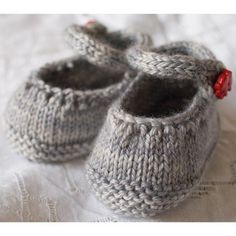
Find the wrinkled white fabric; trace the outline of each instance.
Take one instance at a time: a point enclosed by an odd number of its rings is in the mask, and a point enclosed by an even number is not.
[[[30,162],[23,157],[14,153],[7,141],[3,129],[2,117],[8,99],[21,82],[26,79],[32,69],[37,68],[45,63],[65,57],[73,53],[64,44],[62,34],[65,27],[72,23],[82,23],[91,18],[97,19],[106,24],[112,29],[128,28],[145,32],[152,35],[157,46],[163,43],[176,40],[193,40],[201,42],[208,46],[224,64],[236,74],[236,49],[235,45],[236,29],[236,15],[92,15],[0,15],[0,22],[0,164],[0,221],[144,221],[144,219],[129,218],[114,214],[107,208],[100,203],[90,191],[86,181],[84,167],[85,160],[76,160],[61,164],[41,164]],[[236,102],[235,82],[231,94],[223,100],[218,102],[218,107],[221,119],[221,136],[217,147],[202,182],[192,194],[190,198],[176,208],[151,219],[145,219],[145,221],[236,221]]]

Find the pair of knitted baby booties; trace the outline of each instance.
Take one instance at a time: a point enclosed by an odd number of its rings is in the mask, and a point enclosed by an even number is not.
[[[231,87],[231,72],[225,69],[223,64],[217,60],[211,51],[199,44],[191,42],[180,42],[172,43],[156,48],[150,48],[151,40],[148,35],[123,32],[110,32],[100,23],[90,22],[84,26],[72,25],[66,31],[66,41],[78,52],[77,56],[47,65],[35,72],[18,90],[9,102],[6,113],[7,134],[17,151],[31,160],[44,161],[64,161],[89,155],[87,162],[87,174],[90,185],[100,200],[106,204],[117,213],[146,217],[155,215],[175,206],[187,197],[199,181],[209,158],[216,144],[219,131],[219,121],[215,105],[216,100],[225,96]]]

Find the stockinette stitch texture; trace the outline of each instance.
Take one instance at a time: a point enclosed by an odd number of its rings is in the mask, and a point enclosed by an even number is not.
[[[122,69],[117,70],[116,66],[118,62],[113,65],[103,65],[99,58],[94,58],[91,61],[91,50],[96,55],[96,49],[101,47],[95,40],[97,34],[94,26],[91,34],[89,29],[82,27],[88,34],[86,39],[93,42],[93,45],[87,45],[83,55],[76,56],[52,63],[46,65],[31,74],[27,81],[19,88],[9,101],[5,114],[7,136],[18,153],[22,154],[31,160],[44,161],[64,161],[75,158],[79,158],[88,155],[92,147],[93,141],[99,131],[107,112],[109,106],[129,84],[135,74],[129,72],[128,67],[123,65]],[[119,42],[113,41],[108,45],[111,50],[115,47],[120,44],[126,45],[127,41],[119,39]],[[107,38],[107,32],[102,34],[98,33],[101,39]],[[122,49],[115,49],[119,56],[123,54]],[[84,41],[83,37],[78,36],[76,41]],[[138,43],[138,41],[132,41],[132,45]],[[116,55],[114,55],[114,62],[116,62]],[[99,27],[106,28],[98,24]],[[109,56],[113,56],[112,51]]]
[[[131,215],[139,217],[149,217],[154,216],[175,206],[188,197],[192,190],[199,182],[208,161],[217,142],[219,130],[219,120],[215,105],[216,98],[213,92],[212,86],[218,73],[224,68],[223,64],[216,60],[212,52],[203,46],[192,42],[176,42],[148,51],[141,48],[131,48],[127,54],[127,59],[132,67],[142,72],[134,81],[122,97],[112,105],[108,112],[108,115],[91,154],[87,164],[87,177],[92,189],[100,200],[117,213],[127,215]]]

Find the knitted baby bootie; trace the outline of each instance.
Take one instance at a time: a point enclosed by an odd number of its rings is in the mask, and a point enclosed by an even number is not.
[[[109,43],[109,56],[113,57],[115,63],[110,65],[106,64],[101,61],[106,52],[102,56],[91,59],[93,54],[99,54],[100,48],[107,48],[111,33],[106,32],[104,26],[97,24],[101,27],[96,32],[96,27],[91,29],[86,27],[76,27],[83,29],[84,34],[80,35],[76,35],[76,42],[82,41],[85,48],[84,55],[70,58],[46,65],[41,68],[32,74],[28,80],[22,85],[10,100],[7,108],[5,116],[7,132],[9,139],[18,152],[22,154],[31,160],[44,161],[64,161],[78,157],[86,156],[90,152],[94,138],[95,138],[103,122],[104,117],[110,104],[114,101],[127,86],[133,76],[123,64],[119,67],[119,62],[115,60],[118,53],[121,58],[123,55],[123,48],[116,48],[118,44],[122,44],[124,48],[129,48],[128,44],[140,44],[140,34],[136,38],[134,34],[129,37],[125,34],[124,39],[120,31],[120,37],[117,43],[115,39]],[[84,36],[87,41],[84,41]]]
[[[222,63],[216,60],[212,53],[207,49],[199,44],[186,42],[177,42],[156,49],[152,52],[146,52],[141,49],[130,49],[127,55],[130,64],[135,68],[145,72],[139,75],[129,87],[121,98],[114,103],[108,111],[108,115],[87,164],[87,174],[90,185],[100,200],[106,204],[117,213],[146,217],[154,216],[166,210],[175,206],[186,198],[198,183],[205,169],[207,161],[216,145],[219,131],[219,121],[215,105],[216,98],[221,98],[230,90],[231,72],[225,69]]]

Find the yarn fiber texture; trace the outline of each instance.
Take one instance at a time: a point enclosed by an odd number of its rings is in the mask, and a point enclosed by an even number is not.
[[[108,109],[110,105],[126,88],[136,73],[131,72],[129,67],[123,60],[125,51],[132,45],[141,44],[146,45],[144,38],[150,38],[145,35],[140,36],[128,34],[122,31],[116,32],[108,32],[105,26],[97,23],[92,26],[93,27],[73,25],[68,28],[65,33],[65,38],[72,48],[76,49],[77,56],[49,64],[41,68],[32,74],[28,80],[21,86],[11,99],[7,107],[6,114],[6,124],[8,137],[17,151],[31,160],[44,161],[64,161],[85,156],[89,154],[94,139],[98,133],[102,125]]]
[[[44,161],[65,161],[70,159],[82,157],[88,154],[91,150],[93,141],[97,134],[102,124],[108,108],[110,104],[114,101],[127,86],[130,81],[130,76],[128,72],[118,73],[105,70],[91,64],[85,60],[74,57],[53,63],[48,64],[32,74],[28,80],[19,88],[9,101],[5,115],[7,135],[18,153],[22,154],[31,160]]]
[[[216,145],[219,132],[219,120],[215,105],[216,99],[211,86],[215,76],[222,65],[209,50],[198,44],[190,42],[179,42],[168,44],[154,50],[130,49],[127,55],[130,65],[142,72],[132,83],[122,97],[113,104],[109,110],[106,120],[96,142],[87,164],[87,175],[91,188],[99,199],[117,213],[139,217],[152,217],[176,206],[189,196],[194,187],[199,183],[211,155]],[[200,69],[205,62],[206,69],[202,74]]]
[[[90,26],[70,25],[65,31],[65,38],[67,42],[80,56],[85,57],[89,61],[94,64],[115,70],[127,70],[127,62],[126,57],[124,52],[130,48],[134,46],[152,46],[152,40],[149,35],[138,32],[129,32],[128,30],[120,31],[108,32],[107,28],[99,22],[96,22]]]
[[[215,76],[221,71],[224,66],[221,61],[217,61],[213,53],[203,45],[193,42],[179,41],[162,46],[158,48],[152,48],[147,51],[141,47],[133,47],[128,50],[126,54],[127,59],[130,66],[135,69],[143,72],[150,75],[158,76],[163,78],[170,77],[174,77],[177,79],[191,79],[197,77],[203,79],[215,79]]]

